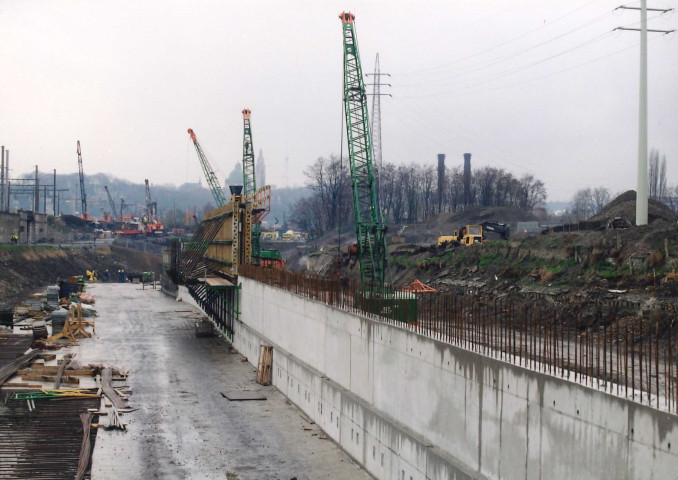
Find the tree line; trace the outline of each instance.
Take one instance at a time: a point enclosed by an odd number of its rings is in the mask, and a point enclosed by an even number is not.
[[[548,196],[543,182],[528,174],[519,178],[504,169],[492,167],[484,167],[472,171],[466,182],[462,168],[445,169],[440,173],[435,166],[414,164],[400,167],[386,162],[376,176],[380,208],[387,223],[406,224],[421,222],[433,215],[449,212],[456,212],[473,207],[511,206],[530,211],[542,206]],[[296,202],[289,221],[298,228],[306,231],[312,236],[318,236],[339,227],[343,228],[353,225],[353,203],[348,159],[319,157],[304,173],[311,195]]]

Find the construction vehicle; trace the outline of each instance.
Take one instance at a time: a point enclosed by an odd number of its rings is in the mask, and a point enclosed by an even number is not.
[[[145,178],[146,211],[146,215],[142,218],[142,222],[144,225],[144,230],[146,235],[160,236],[164,234],[164,226],[157,218],[157,202],[152,201],[150,191],[149,180]]]
[[[116,211],[116,207],[109,190],[107,186],[104,186],[107,196],[109,204],[111,208],[112,219],[115,221],[121,221]]]
[[[339,16],[342,22],[344,53],[344,107],[350,164],[354,216],[355,220],[361,280],[363,288],[381,288],[390,282],[385,236],[386,228],[378,205],[373,160],[373,152],[368,117],[367,98],[354,26],[355,15],[349,12],[342,12]]]
[[[510,235],[510,229],[508,225],[502,223],[490,222],[484,222],[480,225],[483,227],[483,234],[485,234],[485,232],[493,232],[499,234],[503,240],[508,240]],[[483,235],[484,239],[485,235]]]
[[[78,139],[77,144],[77,152],[79,172],[79,176],[81,196],[81,219],[89,221],[90,219],[87,208],[87,202],[85,188],[85,184],[81,151],[80,141]]]
[[[217,208],[222,207],[227,204],[227,200],[216,176],[212,168],[201,147],[193,130],[189,128],[188,133],[193,143],[207,181],[209,187],[213,196]]]
[[[454,230],[452,235],[442,236],[438,237],[438,246],[443,247],[449,244],[457,244],[472,245],[478,243],[483,243],[483,229],[481,225],[467,225],[458,230]]]
[[[497,233],[506,241],[509,237],[510,230],[507,225],[494,222],[483,222],[482,224],[474,225],[467,225],[458,230],[454,230],[452,235],[440,236],[438,239],[438,247],[445,247],[449,244],[459,244],[468,245],[481,244],[485,242],[485,232],[489,231]]]
[[[367,99],[354,24],[355,16],[349,12],[342,12],[339,16],[342,23],[344,54],[344,108],[348,146],[354,216],[356,229],[358,260],[360,266],[361,290],[356,296],[356,306],[361,310],[395,320],[410,323],[416,323],[418,316],[418,304],[417,293],[407,292],[395,292],[390,288],[391,281],[385,236],[386,228],[378,202],[376,181],[373,163],[373,151],[368,116]],[[340,258],[337,264],[341,264]]]

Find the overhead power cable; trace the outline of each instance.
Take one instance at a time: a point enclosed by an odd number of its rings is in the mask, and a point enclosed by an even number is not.
[[[522,86],[526,84],[531,83],[568,72],[584,66],[589,65],[619,54],[629,50],[637,48],[637,45],[632,45],[614,51],[605,55],[572,66],[549,74],[505,85],[463,93],[458,93],[461,91],[467,91],[474,88],[477,84],[472,86],[460,87],[454,92],[433,94],[422,96],[402,96],[398,98],[408,99],[445,96],[458,98],[472,96],[499,90]],[[658,37],[649,40],[653,41]]]
[[[536,28],[483,50],[459,59],[432,67],[408,71],[396,72],[396,75],[401,76],[417,75],[422,73],[439,71],[484,54],[506,46],[534,33],[552,25],[600,0],[593,0],[578,8],[550,22],[545,23]],[[535,48],[578,30],[598,21],[603,18],[612,14],[612,12],[607,12],[599,16],[574,29],[564,33],[552,39],[524,50],[528,51]],[[517,54],[523,53],[523,51],[519,51],[506,57],[501,61],[512,58]]]

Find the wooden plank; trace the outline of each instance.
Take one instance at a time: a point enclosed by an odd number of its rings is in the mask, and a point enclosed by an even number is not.
[[[17,372],[17,374],[22,375],[28,375],[32,374],[41,375],[48,374],[52,375],[58,373],[58,366],[47,366],[43,367],[33,367],[29,369],[23,369]],[[82,369],[68,370],[64,370],[64,375],[70,375],[91,376],[95,375],[93,369]]]
[[[258,362],[256,378],[256,382],[263,385],[269,385],[271,377],[272,355],[273,347],[270,346],[260,345]]]
[[[38,358],[40,358],[44,360],[44,361],[48,361],[55,360],[57,356],[58,355],[54,354],[40,353],[39,355],[38,353]]]
[[[39,389],[44,387],[40,384],[33,384],[18,382],[6,382],[1,386],[6,387],[12,387],[33,388],[37,388]]]
[[[54,375],[46,375],[30,374],[25,375],[21,375],[21,379],[25,381],[37,381],[54,382],[56,378]],[[79,384],[79,377],[66,376],[62,378],[62,383],[66,384],[77,385]]]

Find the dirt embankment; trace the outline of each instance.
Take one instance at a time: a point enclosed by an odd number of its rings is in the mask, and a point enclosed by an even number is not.
[[[439,223],[411,225],[389,239],[390,266],[394,285],[401,286],[417,279],[443,292],[463,292],[468,290],[490,296],[522,294],[544,294],[563,302],[588,301],[601,298],[622,299],[654,305],[658,304],[678,306],[678,218],[671,210],[657,202],[650,201],[650,225],[625,228],[608,228],[608,221],[618,218],[626,219],[625,225],[632,225],[635,213],[635,192],[627,192],[608,205],[596,219],[600,225],[594,229],[575,229],[530,236],[514,234],[508,242],[489,239],[484,245],[436,247],[435,236],[439,231],[467,223],[481,223],[489,209],[476,209],[466,212],[462,223],[459,216],[438,216]],[[288,268],[321,275],[334,274],[357,278],[360,271],[354,256],[349,258],[345,243],[342,247],[342,266],[340,272],[333,270],[337,262],[337,246],[329,243],[297,252],[288,259]],[[506,210],[491,220],[506,223],[522,219]]]
[[[145,271],[154,271],[159,279],[162,261],[161,256],[115,246],[94,248],[86,247],[79,248],[51,246],[14,246],[2,245],[0,249],[0,304],[14,305],[22,301],[24,297],[50,284],[56,284],[57,279],[77,275],[85,275],[86,270],[96,270],[101,276],[107,268],[111,274],[112,281],[119,270],[123,269],[129,273],[139,273]]]

